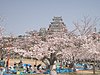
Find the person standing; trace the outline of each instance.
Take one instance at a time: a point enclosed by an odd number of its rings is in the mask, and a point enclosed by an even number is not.
[[[56,62],[54,62],[54,66],[53,64],[50,74],[51,75],[57,75],[56,68]]]

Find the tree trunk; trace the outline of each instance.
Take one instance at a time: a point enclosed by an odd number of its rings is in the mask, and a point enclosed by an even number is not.
[[[0,47],[0,61],[2,57],[2,49]]]
[[[53,69],[53,66],[55,65],[50,65],[50,75],[57,75],[56,69]]]
[[[93,74],[95,75],[95,62],[94,60],[93,67]]]
[[[95,57],[96,57],[94,53],[94,57],[93,68],[93,74],[95,75],[95,64],[96,62]]]

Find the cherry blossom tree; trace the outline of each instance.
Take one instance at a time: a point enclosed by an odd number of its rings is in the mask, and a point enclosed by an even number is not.
[[[59,32],[52,34],[47,34],[44,36],[39,35],[39,32],[35,31],[30,31],[26,33],[28,34],[18,36],[14,38],[12,37],[8,38],[13,40],[10,41],[10,42],[13,46],[12,48],[13,54],[19,54],[16,56],[27,58],[31,58],[41,60],[48,66],[49,65],[50,70],[55,61],[59,61],[63,62],[64,60],[68,60],[74,64],[75,63],[78,61],[82,61],[82,60],[86,61],[87,60],[91,60],[93,57],[96,60],[100,60],[100,34],[95,32],[94,34],[95,25],[97,24],[98,19],[96,19],[92,20],[92,19],[88,17],[84,17],[82,21],[81,19],[81,22],[74,22],[74,24],[76,28],[71,32],[63,33],[65,32],[59,33]],[[77,28],[79,34],[75,34],[74,31],[76,31]],[[7,42],[4,44],[8,44],[9,39],[8,41],[4,41]],[[95,62],[94,59],[93,61]]]
[[[3,49],[3,38],[2,40],[3,36],[4,28],[2,27],[2,23],[4,19],[1,15],[0,18],[0,58],[2,58],[3,53],[2,55],[3,52],[2,47]]]

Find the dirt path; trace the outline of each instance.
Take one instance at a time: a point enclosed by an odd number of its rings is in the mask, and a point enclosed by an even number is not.
[[[33,66],[36,64],[37,65],[41,63],[43,65],[45,64],[40,61],[33,60],[29,59],[24,59],[22,60],[24,64],[31,64]],[[14,62],[19,63],[20,60],[18,59],[10,59],[9,64],[10,62],[10,66],[13,66]]]

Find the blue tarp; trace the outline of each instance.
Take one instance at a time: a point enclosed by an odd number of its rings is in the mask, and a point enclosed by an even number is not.
[[[48,70],[50,69],[46,70],[47,71],[43,73],[45,74],[50,74],[50,70]]]
[[[73,70],[68,68],[62,69],[58,68],[60,69],[56,69],[57,73],[66,73],[73,72]]]
[[[21,65],[26,67],[27,66],[32,66],[29,64],[25,64]]]
[[[73,72],[73,70],[68,68],[62,69],[58,68],[60,69],[56,69],[56,72],[59,73],[66,73]],[[46,70],[47,71],[43,73],[45,74],[50,74],[50,70],[48,70],[50,69]]]

